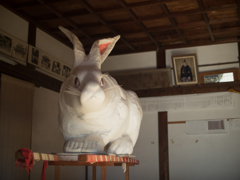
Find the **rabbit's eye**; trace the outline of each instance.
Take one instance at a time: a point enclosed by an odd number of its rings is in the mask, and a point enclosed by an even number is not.
[[[80,82],[78,78],[76,77],[74,81],[75,86],[77,89],[80,85]]]
[[[101,78],[100,85],[101,86],[105,85],[104,84],[103,78]]]

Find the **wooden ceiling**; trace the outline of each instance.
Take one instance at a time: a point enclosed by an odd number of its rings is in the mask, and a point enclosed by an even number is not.
[[[236,42],[240,41],[240,0],[124,0],[44,0],[0,0],[0,4],[12,11],[65,44],[72,47],[70,41],[59,31],[58,26],[60,25],[69,29],[77,35],[87,51],[89,50],[93,42],[98,39],[114,36],[120,34],[121,38],[111,54],[121,54],[155,50],[159,48],[167,49],[203,45]]]

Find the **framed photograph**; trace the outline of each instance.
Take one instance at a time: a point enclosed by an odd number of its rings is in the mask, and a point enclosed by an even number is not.
[[[30,45],[29,44],[28,59],[28,63],[29,63],[35,66],[39,66],[41,54],[41,51],[35,47],[34,47]]]
[[[51,73],[57,76],[61,76],[62,70],[62,65],[61,61],[57,60],[58,59],[53,59],[51,70]]]
[[[64,64],[62,64],[62,68],[61,77],[66,78],[70,75],[72,69],[70,65]]]
[[[12,53],[13,41],[13,37],[3,31],[0,30],[0,51],[3,52],[3,53],[9,55],[10,57]]]
[[[190,54],[192,55],[176,56],[172,56],[172,61],[174,74],[175,84],[176,86],[181,85],[188,85],[197,84],[199,83],[198,76],[198,68],[196,54]]]
[[[24,62],[28,61],[27,60],[28,50],[28,44],[25,42],[15,38],[13,40],[13,44],[12,57],[13,57]]]
[[[239,73],[239,69],[238,68],[234,68],[234,69],[221,70],[206,72],[199,73],[199,80],[201,84],[204,83],[215,83],[230,82],[239,81],[240,79]]]
[[[52,64],[53,60],[53,58],[49,55],[47,53],[41,52],[40,54],[40,58],[39,67],[43,70],[47,72],[51,73]]]

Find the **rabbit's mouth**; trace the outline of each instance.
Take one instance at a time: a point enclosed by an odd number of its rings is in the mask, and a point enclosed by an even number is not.
[[[82,93],[81,98],[81,102],[83,106],[88,105],[100,105],[104,102],[105,98],[105,94],[101,89],[101,91],[93,93],[87,92],[86,93]]]

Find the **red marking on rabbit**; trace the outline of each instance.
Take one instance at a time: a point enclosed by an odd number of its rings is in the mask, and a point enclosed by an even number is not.
[[[110,43],[111,42],[108,43],[99,45],[100,54],[103,54],[106,49]]]

